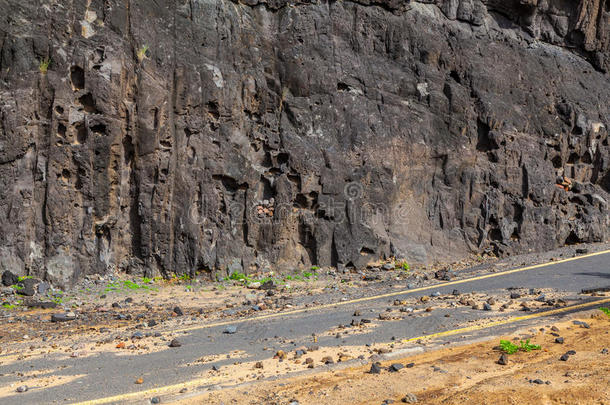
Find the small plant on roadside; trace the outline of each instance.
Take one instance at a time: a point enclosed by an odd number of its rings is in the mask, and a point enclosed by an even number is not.
[[[529,352],[532,350],[541,350],[541,345],[530,344],[530,338],[525,341],[520,341],[520,345],[517,345],[507,340],[500,340],[500,347],[502,351],[508,354],[513,354],[520,350],[525,352]]]
[[[407,261],[404,261],[397,263],[397,267],[405,271],[409,271],[410,270],[410,266]]]
[[[530,339],[528,339],[524,342],[522,341],[521,340],[519,349],[522,351],[528,352],[532,350],[540,350],[542,346],[534,344],[530,344]]]
[[[520,347],[507,340],[501,340],[500,342],[500,346],[501,350],[508,354],[512,354],[518,351]]]
[[[310,270],[316,272],[314,271],[320,270],[320,267],[316,266],[311,266]]]
[[[40,73],[45,74],[47,73],[49,66],[51,62],[51,59],[47,57],[47,58],[40,60],[39,65],[39,69]]]
[[[229,280],[233,280],[240,281],[247,280],[247,276],[243,273],[241,273],[234,271],[228,278]]]
[[[6,309],[11,310],[16,308],[16,305],[7,303],[3,303],[2,306],[2,307]]]
[[[184,274],[179,277],[179,280],[184,281],[190,281],[191,279],[191,278],[188,274]]]
[[[599,309],[603,312],[609,317],[610,317],[610,308],[604,307],[600,307]]]

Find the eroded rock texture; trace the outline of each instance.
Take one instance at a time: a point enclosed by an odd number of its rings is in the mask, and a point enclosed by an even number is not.
[[[42,276],[62,286],[85,274],[116,268],[165,274],[309,265],[362,266],[373,259],[395,255],[421,261],[492,250],[499,254],[548,249],[570,243],[605,240],[609,234],[610,150],[608,143],[610,92],[610,0],[451,0],[272,1],[186,0],[24,1],[4,0],[0,2],[0,268]],[[52,60],[45,74],[39,61]]]

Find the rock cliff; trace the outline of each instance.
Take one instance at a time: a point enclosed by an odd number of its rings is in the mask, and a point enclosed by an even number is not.
[[[610,122],[610,0],[346,0],[342,1],[116,0],[0,0],[0,270],[32,274],[64,286],[88,273],[103,273],[111,269],[156,274],[227,271],[305,265],[361,266],[380,257],[396,256],[422,262],[485,251],[503,255],[609,238],[610,156],[607,127]]]

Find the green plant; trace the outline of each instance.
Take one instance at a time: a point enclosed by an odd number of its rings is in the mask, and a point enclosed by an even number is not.
[[[610,317],[610,308],[604,307],[602,307],[598,308],[608,316]]]
[[[501,350],[508,354],[512,354],[518,351],[520,347],[507,340],[501,340],[500,342],[500,346]]]
[[[311,272],[303,272],[303,277],[307,279],[311,278],[314,274]]]
[[[40,73],[45,74],[47,73],[51,60],[48,56],[47,58],[43,59],[40,60],[39,65],[39,69]]]
[[[147,284],[151,284],[155,281],[153,279],[146,277],[142,277],[142,283]]]
[[[228,278],[230,280],[235,280],[240,281],[247,280],[247,276],[245,274],[234,271]]]
[[[315,266],[311,266],[310,270],[314,271],[314,272],[321,269],[319,268],[321,267]]]
[[[137,57],[140,62],[141,62],[147,57],[147,53],[149,49],[149,47],[148,45],[144,45],[138,49],[137,53]]]
[[[523,351],[528,352],[532,350],[540,350],[541,348],[541,346],[540,345],[530,344],[530,339],[528,339],[524,342],[522,341],[521,340],[519,349]]]
[[[18,279],[19,282],[24,281],[26,279],[31,279],[34,277],[30,276],[19,276]]]
[[[507,340],[500,340],[500,346],[501,350],[508,354],[512,354],[520,350],[526,352],[533,350],[541,350],[541,345],[530,344],[530,338],[525,341],[520,341],[520,345],[513,344],[513,343]]]
[[[183,281],[190,281],[191,279],[191,278],[188,274],[184,274],[180,276],[179,279]]]
[[[10,310],[16,308],[16,305],[11,304],[7,303],[3,303],[2,305],[5,309],[9,309]]]
[[[397,267],[405,271],[409,271],[410,270],[410,266],[407,261],[404,261],[397,263]]]

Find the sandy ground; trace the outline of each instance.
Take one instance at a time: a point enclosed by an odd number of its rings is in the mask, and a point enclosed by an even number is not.
[[[429,351],[405,358],[383,361],[381,374],[369,374],[370,364],[333,371],[325,371],[287,379],[263,382],[196,395],[173,402],[180,405],[211,404],[288,404],[295,399],[300,405],[313,404],[381,404],[387,399],[399,404],[409,394],[415,395],[419,404],[610,404],[610,343],[610,318],[598,311],[593,314],[579,317],[591,327],[574,324],[573,319],[552,325],[545,323],[509,336],[493,338],[484,342]],[[542,350],[510,354],[508,366],[497,363],[501,353],[496,347],[501,339],[514,340],[524,335],[532,335],[531,342],[542,346]],[[404,368],[397,372],[389,372],[386,368],[395,363],[414,363],[413,368]],[[560,357],[569,350],[577,352],[566,361],[561,361]],[[242,364],[243,373],[252,373],[251,365]],[[555,343],[556,334],[566,339],[563,344]],[[265,361],[265,369],[282,367]],[[542,384],[536,384],[533,380],[541,380]]]

